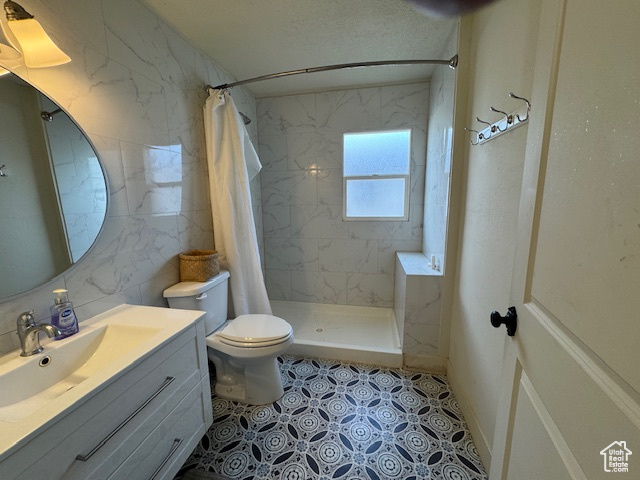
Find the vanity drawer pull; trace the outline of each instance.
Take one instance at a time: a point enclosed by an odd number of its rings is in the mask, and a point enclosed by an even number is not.
[[[118,426],[90,451],[85,455],[77,455],[75,460],[83,461],[87,461],[115,435],[124,427],[154,399],[174,381],[176,377],[167,377],[158,390],[154,393],[141,405]]]
[[[159,466],[152,475],[149,480],[154,480],[156,477],[164,467],[166,464],[181,445],[183,440],[181,439],[177,439],[177,437],[174,441],[172,448],[161,464]]]

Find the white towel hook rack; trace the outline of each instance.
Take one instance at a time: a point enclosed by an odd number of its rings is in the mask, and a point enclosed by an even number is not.
[[[527,123],[529,119],[531,104],[526,98],[515,95],[513,92],[510,92],[508,97],[523,101],[525,103],[511,113],[499,110],[491,106],[490,109],[493,112],[502,114],[503,118],[493,123],[488,122],[476,117],[476,121],[483,124],[487,126],[479,131],[467,128],[465,130],[476,134],[476,141],[470,140],[470,143],[475,146],[481,144],[498,137],[503,134]]]

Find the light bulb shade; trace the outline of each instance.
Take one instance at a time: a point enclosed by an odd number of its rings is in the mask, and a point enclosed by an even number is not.
[[[25,65],[30,68],[39,68],[60,65],[70,62],[71,58],[58,48],[41,26],[34,18],[20,20],[8,20],[7,24],[11,32],[18,42],[24,58]]]

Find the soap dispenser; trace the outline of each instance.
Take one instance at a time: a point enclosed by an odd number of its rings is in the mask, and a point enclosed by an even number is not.
[[[72,303],[67,298],[67,290],[63,289],[57,289],[52,292],[55,294],[54,303],[50,308],[51,314],[51,324],[56,327],[61,331],[61,334],[55,337],[56,340],[60,340],[76,333],[79,331],[78,321],[74,311]]]

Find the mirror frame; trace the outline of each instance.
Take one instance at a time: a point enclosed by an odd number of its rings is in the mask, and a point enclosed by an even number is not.
[[[111,193],[109,179],[105,165],[97,148],[87,132],[82,128],[78,122],[68,111],[65,107],[61,105],[48,93],[44,90],[36,86],[26,78],[15,71],[10,67],[0,62],[0,68],[9,71],[8,75],[14,75],[51,101],[65,114],[82,134],[92,149],[95,154],[103,176],[105,188],[106,202],[105,215],[102,224],[91,245],[78,260],[72,263],[70,267],[51,278],[46,280],[34,287],[24,291],[16,293],[6,297],[0,297],[0,304],[10,301],[35,292],[46,285],[56,281],[63,277],[73,270],[92,253],[103,234],[110,216],[111,206]]]

